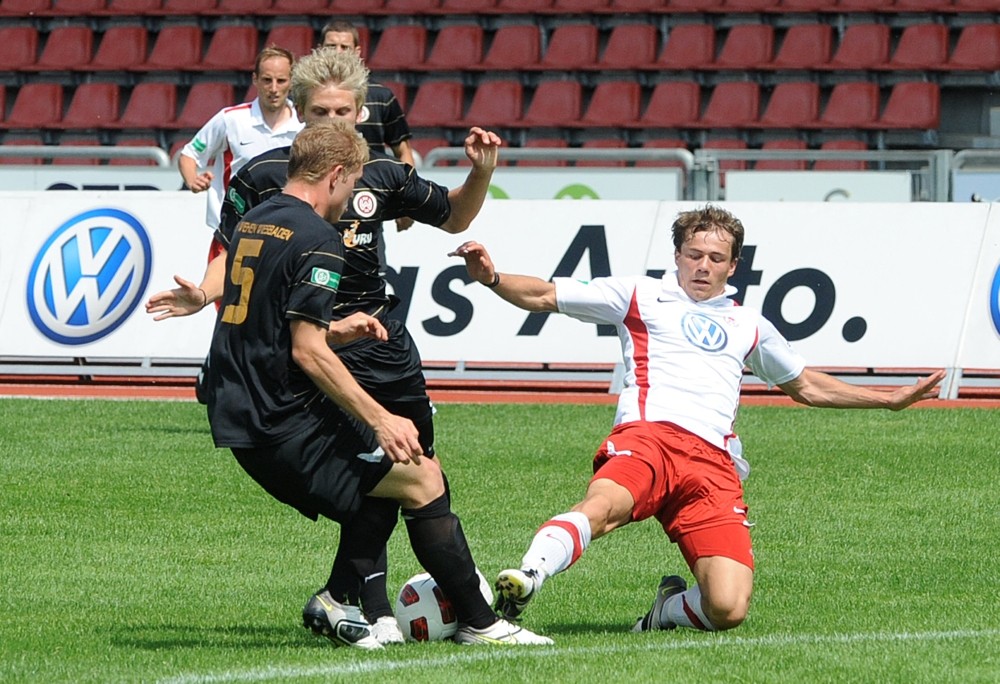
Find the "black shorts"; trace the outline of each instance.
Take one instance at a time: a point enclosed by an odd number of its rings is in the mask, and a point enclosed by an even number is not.
[[[321,515],[341,523],[350,519],[357,511],[365,495],[380,482],[392,467],[392,463],[379,447],[371,431],[340,411],[332,411],[330,416],[312,431],[297,435],[282,444],[265,447],[231,449],[240,466],[261,486],[276,499],[296,509],[308,518],[315,520]]]

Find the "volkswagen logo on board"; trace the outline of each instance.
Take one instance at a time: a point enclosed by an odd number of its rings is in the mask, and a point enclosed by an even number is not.
[[[111,333],[126,320],[140,302],[148,283],[151,269],[151,246],[146,230],[136,218],[127,212],[110,208],[101,208],[84,212],[69,219],[52,233],[34,258],[26,287],[27,305],[32,322],[44,336],[56,343],[74,345],[91,343]]]

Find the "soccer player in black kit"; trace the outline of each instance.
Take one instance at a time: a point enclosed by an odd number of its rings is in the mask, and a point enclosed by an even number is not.
[[[365,167],[343,218],[335,225],[343,235],[345,263],[333,319],[364,313],[384,322],[388,335],[387,341],[360,340],[333,348],[360,384],[381,404],[394,413],[408,417],[416,424],[425,456],[433,455],[432,407],[427,396],[419,355],[403,323],[385,316],[391,306],[384,281],[378,274],[377,239],[379,223],[399,212],[410,212],[419,220],[455,233],[466,229],[482,205],[496,161],[497,136],[474,128],[465,145],[473,167],[464,186],[449,191],[418,177],[412,167],[375,152]],[[309,124],[329,119],[353,119],[364,97],[367,70],[354,53],[319,50],[297,62],[293,71],[292,98],[301,117]],[[246,173],[232,181],[220,234],[224,244],[231,238],[231,226],[250,208],[279,192],[285,181],[288,151],[284,147],[252,160],[245,168]],[[160,318],[193,313],[217,298],[225,273],[218,259],[211,264],[200,287],[177,277],[179,288],[152,296],[146,309]],[[386,594],[383,556],[362,589],[362,604],[378,636],[380,627],[393,620]],[[367,529],[393,528],[397,518],[395,502],[367,498],[354,520]],[[393,643],[402,639],[397,629],[382,638],[383,643]],[[529,636],[519,633],[501,641],[524,643]]]

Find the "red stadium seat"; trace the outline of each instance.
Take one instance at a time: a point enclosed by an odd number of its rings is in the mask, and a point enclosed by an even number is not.
[[[478,24],[458,24],[443,26],[438,32],[432,48],[425,61],[419,68],[431,70],[460,70],[473,68],[481,62],[483,57],[483,28]]]
[[[158,33],[151,52],[145,63],[136,66],[137,69],[154,71],[190,70],[199,68],[202,54],[202,32],[199,26],[194,24],[185,24],[181,25],[165,25]]]
[[[217,0],[163,0],[159,12],[164,14],[173,15],[195,15],[209,13],[217,6]]]
[[[654,65],[654,69],[703,69],[711,66],[715,58],[715,28],[709,24],[682,24],[672,28],[667,35],[665,44],[661,54]]]
[[[758,12],[773,11],[778,9],[779,0],[723,0],[722,11],[730,13],[747,12]]]
[[[687,149],[687,144],[684,140],[677,138],[664,138],[662,139],[653,139],[645,141],[642,146],[643,149]],[[634,162],[636,167],[681,168],[684,166],[682,162],[666,159],[664,160],[643,160]]]
[[[252,72],[258,52],[258,31],[254,26],[246,25],[223,25],[218,28],[213,35],[209,44],[204,58],[193,67],[199,70],[221,70],[244,71]]]
[[[49,33],[44,46],[37,62],[29,68],[32,70],[71,70],[86,69],[93,55],[93,33],[89,27],[83,26],[63,26],[52,29]]]
[[[308,55],[315,46],[316,42],[312,28],[307,25],[283,25],[275,25],[266,36],[264,42],[264,46],[275,46],[288,50],[297,58]]]
[[[153,129],[160,128],[172,128],[177,112],[177,87],[172,83],[149,81],[143,81],[134,87],[123,112],[116,125],[119,128]]]
[[[234,89],[232,84],[228,82],[198,82],[190,87],[185,101],[176,119],[169,124],[164,124],[164,128],[191,129],[199,129],[213,116],[221,109],[234,104]]]
[[[880,92],[877,84],[868,82],[841,82],[833,86],[827,103],[817,123],[820,128],[871,128],[877,120],[880,106]]]
[[[539,63],[540,68],[550,70],[567,70],[580,69],[594,64],[597,60],[599,35],[597,27],[592,24],[558,24],[549,37],[549,44]]]
[[[832,58],[823,68],[840,70],[871,69],[885,64],[888,60],[889,54],[890,32],[889,26],[884,24],[854,24],[847,27],[844,32],[841,40]]]
[[[940,103],[940,88],[936,83],[922,82],[900,82],[893,86],[885,107],[877,124],[878,128],[895,129],[917,129],[926,130],[937,129],[940,125],[941,110]]]
[[[281,16],[298,15],[326,15],[331,13],[330,0],[273,0],[271,7],[260,13]]]
[[[614,13],[620,14],[642,12],[665,12],[669,11],[669,3],[662,0],[611,0],[608,11]]]
[[[121,98],[118,84],[109,83],[84,83],[77,87],[62,122],[62,128],[85,129],[93,129],[104,128],[114,124],[119,119]]]
[[[408,109],[409,101],[407,84],[403,81],[387,79],[378,79],[377,83],[386,87],[390,90],[404,112]]]
[[[942,24],[915,24],[904,28],[897,46],[888,62],[881,67],[888,69],[923,70],[940,69],[947,59],[949,46],[949,37],[948,28]]]
[[[754,163],[754,170],[789,170],[794,171],[805,170],[807,166],[806,160],[804,159],[782,160],[759,160]],[[793,139],[781,139],[768,141],[761,146],[761,150],[807,150],[807,145],[804,141]]]
[[[6,134],[3,139],[2,144],[6,146],[40,146],[44,144],[42,139],[37,136],[21,136],[14,134]],[[0,165],[4,166],[17,165],[41,165],[43,160],[39,157],[0,156]]]
[[[558,138],[530,138],[523,146],[524,148],[537,149],[563,149],[568,147],[568,143],[564,139]],[[568,166],[568,162],[563,159],[541,159],[537,160],[519,160],[517,163],[518,167],[563,167]]]
[[[835,11],[835,2],[832,0],[779,0],[778,11],[787,12],[804,12]]]
[[[46,15],[51,9],[51,0],[4,0],[0,5],[0,16],[28,17],[34,15]]]
[[[100,146],[100,142],[96,137],[90,136],[80,136],[71,134],[59,136],[59,147],[95,147]],[[101,157],[81,156],[83,157],[52,157],[51,164],[55,166],[90,166],[100,164]]]
[[[37,29],[31,26],[1,26],[0,31],[0,70],[7,71],[17,71],[30,68],[36,64],[38,57],[38,49],[39,39]]]
[[[721,11],[723,0],[671,0],[668,4],[669,11],[673,13],[692,12],[698,12]]]
[[[551,11],[558,13],[584,13],[604,11],[608,8],[610,0],[554,0]]]
[[[953,11],[962,12],[997,12],[996,0],[954,0]]]
[[[613,28],[609,36],[604,52],[596,63],[589,67],[600,70],[611,69],[632,69],[653,67],[658,51],[659,34],[655,26],[644,23],[619,25]]]
[[[382,11],[387,14],[395,14],[408,15],[432,13],[440,8],[440,0],[385,0]]]
[[[740,24],[731,28],[718,56],[712,66],[719,69],[757,69],[761,65],[771,62],[774,55],[774,30],[772,26],[764,24]]]
[[[92,71],[128,71],[135,65],[142,64],[146,60],[148,48],[147,30],[141,26],[118,25],[109,27],[104,34],[93,59],[87,67]]]
[[[755,125],[759,117],[760,89],[756,82],[719,82],[712,91],[704,113],[697,125],[712,128],[742,128]]]
[[[894,0],[892,7],[893,12],[949,12],[953,10],[953,6],[951,0]]]
[[[162,4],[162,0],[108,0],[104,9],[96,13],[102,15],[119,16],[132,18],[148,14],[156,14],[161,8]]]
[[[52,7],[49,13],[55,16],[63,16],[78,17],[98,13],[105,9],[106,4],[106,0],[54,0]]]
[[[868,165],[866,161],[844,160],[818,160],[814,162],[813,170],[838,171],[844,171],[863,170],[867,169]],[[820,150],[824,151],[829,150],[833,151],[837,150],[846,151],[867,151],[869,148],[865,142],[854,140],[833,140],[822,143]]]
[[[963,28],[949,60],[944,64],[944,68],[951,70],[972,70],[993,72],[1000,70],[1000,24],[971,24]]]
[[[640,85],[631,79],[623,81],[607,81],[598,83],[593,92],[590,102],[579,121],[579,125],[586,126],[610,127],[619,128],[629,126],[636,123],[640,117],[641,91]]]
[[[515,14],[547,11],[552,5],[554,0],[497,0],[494,11],[504,14]]]
[[[443,14],[474,14],[480,12],[492,12],[495,8],[496,4],[496,0],[442,0],[441,4],[438,11]]]
[[[738,150],[747,149],[747,143],[741,139],[727,138],[707,139],[701,148],[705,150]],[[745,160],[724,160],[719,162],[718,168],[721,172],[736,170],[746,170],[749,163]],[[725,173],[720,173],[720,185],[725,186]]]
[[[10,128],[40,129],[57,127],[62,120],[63,112],[63,85],[56,83],[31,82],[19,87],[9,115],[3,125]]]
[[[819,116],[820,106],[820,86],[814,82],[798,82],[790,81],[777,84],[757,125],[766,128],[794,128],[811,127],[815,125]]]
[[[695,81],[665,81],[654,86],[648,102],[638,122],[638,127],[655,128],[684,128],[696,125],[701,116],[701,86]]]
[[[539,83],[529,104],[522,121],[522,125],[541,127],[560,127],[574,125],[580,118],[582,98],[581,86],[578,81],[560,80],[547,80]]]
[[[523,88],[520,79],[505,79],[503,80],[487,80],[481,81],[474,94],[468,110],[464,117],[467,125],[492,128],[515,127],[519,125],[523,112]]]
[[[217,5],[204,13],[208,14],[227,15],[251,17],[257,14],[268,12],[271,8],[273,0],[218,0]]]
[[[843,13],[858,12],[871,12],[892,11],[892,7],[894,0],[837,0],[836,5],[836,10]]]
[[[410,109],[407,113],[407,120],[412,127],[451,127],[460,126],[464,120],[464,89],[462,83],[456,80],[423,81],[417,91]]]
[[[832,25],[825,23],[793,25],[788,29],[774,59],[766,67],[783,70],[804,69],[817,69],[823,67],[831,59],[832,39]]]
[[[581,146],[581,149],[626,149],[627,145],[625,141],[618,139],[593,139],[585,141]],[[576,167],[603,167],[607,168],[616,167],[626,167],[626,161],[619,159],[610,159],[606,160],[578,160],[574,163]]]
[[[155,138],[148,136],[143,137],[134,137],[126,138],[120,137],[115,140],[115,147],[159,147],[159,144]],[[156,162],[152,159],[130,158],[111,158],[108,162],[108,166],[157,166]]]
[[[479,66],[484,69],[499,70],[514,70],[529,69],[537,67],[541,53],[541,35],[538,27],[534,25],[504,25],[498,29],[484,58]]]
[[[368,66],[373,70],[409,70],[422,67],[426,56],[427,36],[426,28],[419,25],[397,25],[387,27],[383,30],[375,47],[374,53],[368,60]]]

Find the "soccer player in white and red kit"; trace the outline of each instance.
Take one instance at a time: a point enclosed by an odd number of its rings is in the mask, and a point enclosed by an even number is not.
[[[257,56],[252,81],[259,94],[253,101],[224,108],[213,116],[182,149],[178,158],[179,171],[187,187],[194,193],[209,191],[206,212],[206,222],[213,230],[218,228],[222,203],[230,178],[249,160],[273,148],[288,146],[305,124],[297,118],[288,97],[294,55],[283,48],[271,46],[264,49]],[[214,158],[212,170],[198,171],[207,168]]]
[[[939,370],[911,385],[888,391],[855,386],[809,368],[778,331],[756,310],[738,305],[728,297],[735,291],[726,281],[734,274],[744,237],[743,225],[735,216],[716,206],[681,212],[672,227],[677,270],[662,277],[598,278],[586,283],[560,277],[549,283],[535,277],[498,273],[483,245],[469,241],[452,253],[464,258],[471,277],[493,289],[500,297],[528,311],[564,313],[582,321],[615,325],[621,342],[626,374],[613,429],[594,457],[594,473],[583,500],[572,509],[545,522],[536,533],[518,569],[504,570],[497,579],[498,609],[508,619],[517,618],[545,581],[573,564],[593,540],[627,524],[654,517],[680,549],[697,583],[689,589],[681,576],[663,577],[651,610],[635,624],[634,631],[688,627],[707,631],[735,628],[745,620],[753,587],[753,558],[742,481],[750,472],[733,431],[744,366],[800,403],[820,407],[902,409],[930,395],[945,373]]]

